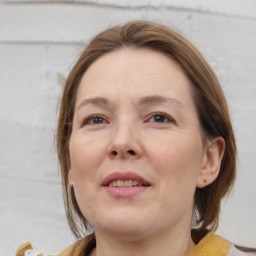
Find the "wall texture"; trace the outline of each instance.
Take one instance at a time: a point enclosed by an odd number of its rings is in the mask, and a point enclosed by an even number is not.
[[[54,145],[54,138],[59,98],[62,88],[63,81],[83,47],[94,34],[109,26],[134,19],[143,19],[157,21],[175,28],[186,35],[202,52],[215,70],[222,84],[228,100],[236,134],[239,153],[238,176],[234,191],[223,204],[218,233],[237,243],[256,247],[256,159],[256,100],[256,0],[207,0],[178,0],[69,0],[49,1],[1,0],[0,8],[0,133],[0,255],[14,255],[17,246],[30,239],[37,249],[49,253],[57,253],[74,240],[69,231],[66,223],[62,201],[59,170]]]

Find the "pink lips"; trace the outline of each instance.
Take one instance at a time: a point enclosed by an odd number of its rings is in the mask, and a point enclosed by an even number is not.
[[[107,192],[114,196],[119,197],[127,197],[135,195],[148,189],[151,184],[146,180],[139,175],[135,173],[131,172],[116,172],[109,175],[103,180],[102,185]],[[118,180],[129,180],[138,181],[138,182],[143,184],[143,186],[120,187],[108,186],[109,183]]]

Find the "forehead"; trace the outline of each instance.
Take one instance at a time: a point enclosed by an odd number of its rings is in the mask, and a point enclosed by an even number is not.
[[[117,94],[129,94],[134,96],[143,97],[148,94],[152,95],[162,93],[165,97],[167,93],[171,97],[175,96],[177,97],[183,95],[183,97],[191,98],[191,83],[182,67],[175,60],[163,53],[147,48],[132,48],[126,47],[113,52],[108,53],[102,56],[95,61],[91,65],[85,73],[82,79],[78,90],[77,99],[78,103],[84,96],[93,97]]]

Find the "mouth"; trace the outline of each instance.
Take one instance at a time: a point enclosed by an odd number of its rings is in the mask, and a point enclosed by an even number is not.
[[[127,187],[142,186],[146,186],[148,185],[144,185],[140,182],[135,180],[115,180],[111,182],[106,186],[113,187]]]
[[[126,197],[133,196],[137,194],[146,190],[151,186],[150,182],[145,179],[139,175],[135,173],[131,172],[116,172],[107,176],[103,181],[102,185],[108,193],[109,193],[113,196],[120,197]]]
[[[105,178],[102,183],[102,186],[117,187],[124,187],[143,186],[149,186],[151,185],[150,182],[141,176],[135,173],[131,172],[116,172],[112,173]]]

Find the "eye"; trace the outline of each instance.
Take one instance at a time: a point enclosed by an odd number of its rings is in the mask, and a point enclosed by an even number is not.
[[[172,119],[167,115],[163,113],[156,113],[152,115],[151,115],[149,119],[148,120],[149,122],[164,123],[172,123],[175,121]]]
[[[97,125],[101,124],[108,123],[104,117],[97,115],[93,115],[95,116],[91,116],[87,118],[82,122],[82,126],[87,125]]]

